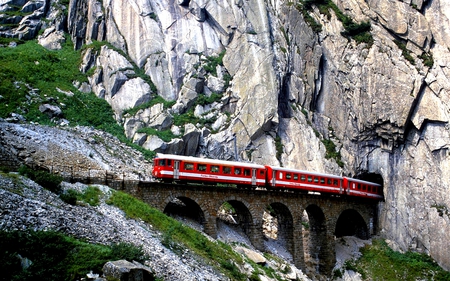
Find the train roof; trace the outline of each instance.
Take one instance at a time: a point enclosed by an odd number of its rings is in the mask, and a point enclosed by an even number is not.
[[[278,170],[288,172],[304,174],[310,175],[319,176],[337,179],[343,179],[343,177],[330,174],[321,173],[308,171],[304,170],[294,169],[281,167],[277,167],[268,165],[265,166],[269,167],[274,170]]]
[[[264,169],[266,167],[265,166],[257,164],[241,162],[233,161],[220,160],[214,159],[204,158],[189,156],[183,156],[179,155],[167,154],[157,153],[156,158],[170,159],[175,160],[189,161],[203,163],[209,163],[221,165],[227,165],[244,167]]]

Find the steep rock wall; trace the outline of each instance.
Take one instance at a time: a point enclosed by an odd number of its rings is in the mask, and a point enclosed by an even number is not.
[[[370,175],[384,185],[385,202],[380,204],[380,227],[383,233],[400,250],[416,250],[428,253],[446,268],[450,270],[450,253],[437,241],[446,241],[450,238],[448,209],[450,200],[447,194],[449,162],[448,67],[450,61],[448,47],[449,26],[441,23],[449,20],[446,1],[420,1],[406,2],[389,0],[353,1],[333,1],[338,8],[357,23],[370,21],[373,43],[359,43],[342,35],[344,25],[330,8],[326,15],[315,6],[307,14],[322,27],[320,32],[314,31],[306,20],[301,3],[278,1],[149,1],[140,3],[114,0],[102,3],[105,13],[106,39],[117,48],[125,52],[136,66],[144,68],[155,84],[157,94],[168,100],[177,100],[176,106],[166,111],[165,116],[188,111],[200,94],[211,92],[213,77],[224,78],[207,73],[198,66],[209,56],[214,56],[224,51],[222,72],[231,75],[230,85],[224,89],[224,97],[216,107],[220,113],[228,112],[230,121],[217,124],[218,132],[204,131],[192,140],[198,149],[189,145],[189,152],[216,158],[234,158],[234,139],[237,144],[238,157],[259,162],[352,176]],[[176,142],[166,143],[152,136],[145,145],[163,151],[182,149],[191,138],[186,136]],[[330,139],[338,149],[340,159],[329,158],[324,143]],[[151,126],[136,115],[125,125],[139,123],[139,127]],[[425,63],[424,53],[433,58],[433,65]],[[93,36],[86,32],[86,43]],[[124,107],[116,106],[119,116]],[[131,138],[137,129],[129,129]],[[162,108],[154,117],[164,113]]]
[[[107,40],[110,44],[99,49],[87,48],[80,69],[85,72],[95,69],[90,79],[90,90],[110,102],[115,111],[117,120],[123,124],[129,138],[146,147],[157,151],[186,154],[194,154],[223,159],[239,158],[256,162],[359,177],[378,181],[384,185],[385,202],[380,203],[379,226],[383,234],[400,250],[415,250],[428,253],[450,271],[450,253],[444,245],[450,239],[449,151],[450,135],[449,130],[450,2],[445,0],[421,1],[371,0],[333,1],[340,11],[356,23],[369,22],[373,41],[360,43],[342,33],[345,27],[334,10],[313,5],[307,12],[301,2],[249,0],[223,0],[135,1],[113,0],[100,2],[95,0],[70,0],[67,27],[61,13],[54,12],[58,5],[38,5],[13,0],[1,2],[0,12],[22,6],[33,13],[32,17],[5,19],[18,22],[18,28],[1,32],[6,36],[32,38],[41,25],[46,30],[39,38],[44,46],[59,46],[48,41],[60,40],[62,31],[69,31],[77,49],[90,42]],[[170,131],[177,137],[169,142],[137,131],[146,127]],[[153,106],[134,113],[124,113],[126,109],[146,104],[158,96],[175,104]],[[181,114],[195,115],[197,121],[177,125],[175,120]],[[218,92],[221,98],[207,104],[197,102]],[[330,157],[331,143],[338,153]],[[205,120],[211,123],[208,128],[200,124]],[[48,17],[45,22],[39,21],[42,16]]]

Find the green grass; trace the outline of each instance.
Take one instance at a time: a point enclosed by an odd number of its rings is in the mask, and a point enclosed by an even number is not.
[[[78,70],[81,60],[81,52],[73,50],[73,46],[69,41],[63,46],[62,50],[56,51],[47,50],[34,41],[28,41],[13,48],[2,48],[0,55],[0,61],[2,68],[0,75],[0,93],[2,97],[0,105],[0,118],[8,118],[12,112],[23,115],[28,122],[35,122],[46,125],[53,125],[48,116],[40,112],[38,107],[42,104],[47,103],[60,107],[63,113],[62,117],[68,120],[71,126],[81,125],[94,127],[111,133],[117,136],[123,134],[123,130],[115,121],[111,107],[105,100],[97,98],[93,93],[85,94],[78,91],[73,85],[72,81],[87,82],[87,76]],[[72,92],[74,96],[69,96],[57,90]]]
[[[223,66],[223,58],[225,54],[225,50],[224,49],[217,57],[213,56],[208,57],[202,61],[206,62],[205,63],[204,67],[205,71],[217,77],[217,66],[219,65]]]
[[[110,197],[108,203],[113,205],[123,210],[129,218],[141,219],[154,227],[163,233],[162,242],[166,247],[170,248],[176,252],[181,249],[187,248],[199,256],[212,263],[219,270],[233,280],[247,280],[245,275],[240,272],[236,264],[243,264],[242,258],[232,250],[230,246],[220,242],[211,241],[202,234],[195,230],[190,228],[171,218],[141,201],[123,192],[117,191]]]
[[[427,255],[412,252],[400,253],[389,248],[385,241],[374,239],[371,245],[366,246],[361,249],[362,256],[359,260],[355,261],[346,262],[345,268],[361,273],[365,280],[369,279],[374,281],[395,280],[413,281],[418,280],[434,280],[439,281],[450,280],[450,272],[445,271]]]
[[[394,43],[398,46],[401,51],[402,49],[402,54],[405,59],[409,61],[412,65],[415,65],[415,61],[412,55],[411,56],[411,51],[407,49],[405,44],[402,42],[398,40],[394,40]]]
[[[115,120],[111,106],[103,99],[98,98],[92,93],[81,93],[73,85],[73,81],[87,82],[87,75],[80,72],[78,68],[81,61],[81,51],[75,51],[69,37],[67,36],[67,41],[63,46],[62,50],[55,51],[47,50],[33,40],[24,42],[16,39],[18,46],[14,48],[5,47],[1,49],[0,56],[1,69],[0,74],[0,118],[8,118],[13,113],[17,113],[25,117],[27,122],[34,122],[44,125],[54,126],[55,124],[47,115],[40,112],[38,107],[42,104],[47,103],[60,107],[63,115],[61,118],[68,119],[70,126],[89,126],[110,133],[129,146],[142,152],[146,159],[150,160],[154,157],[155,153],[132,143],[125,137],[124,130]],[[100,42],[94,42],[90,47],[98,50],[106,43]],[[56,89],[73,93],[73,96],[69,96]],[[136,76],[147,78],[142,73],[141,69]],[[6,44],[13,39],[0,41]],[[155,98],[155,103],[163,98]]]
[[[159,103],[162,103],[164,109],[171,108],[175,103],[175,101],[166,101],[160,96],[156,96],[150,101],[146,103],[140,105],[136,107],[130,109],[124,110],[123,114],[125,115],[128,114],[132,116],[136,114],[139,110],[149,108]]]
[[[173,139],[177,137],[173,133],[170,129],[166,130],[158,130],[153,128],[147,127],[143,128],[142,128],[137,131],[139,133],[144,133],[148,135],[155,135],[159,137],[162,140],[166,142],[170,142]]]
[[[60,184],[63,180],[64,179],[60,176],[43,170],[38,170],[25,166],[21,166],[19,169],[19,174],[27,177],[43,187],[53,192],[58,193],[59,193],[60,189]]]
[[[324,145],[326,149],[326,153],[325,158],[328,159],[334,159],[336,162],[341,168],[344,167],[344,163],[342,161],[341,155],[339,151],[337,151],[335,143],[331,140],[327,139],[323,139],[321,140]]]
[[[86,275],[91,270],[95,273],[101,273],[102,266],[107,262],[113,260],[125,259],[129,261],[135,260],[141,262],[149,258],[143,252],[141,247],[137,247],[133,245],[124,243],[112,244],[108,246],[87,243],[54,231],[11,231],[13,232],[0,231],[0,270],[2,273],[0,277],[0,281],[31,280],[78,280]],[[25,260],[32,261],[28,268],[23,269],[20,262]]]
[[[344,14],[337,6],[333,1],[329,0],[303,0],[297,8],[303,15],[307,23],[312,27],[313,31],[318,32],[322,31],[322,26],[318,23],[309,15],[309,11],[311,11],[313,6],[317,6],[320,13],[326,15],[330,20],[331,16],[330,9],[334,12],[338,19],[338,20],[342,22],[344,29],[341,33],[341,35],[349,39],[353,39],[358,43],[367,43],[369,48],[373,45],[373,38],[371,34],[370,35],[371,26],[370,22],[355,23],[350,16]]]

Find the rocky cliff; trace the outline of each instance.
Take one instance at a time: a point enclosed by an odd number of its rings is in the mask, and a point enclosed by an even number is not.
[[[90,74],[89,84],[81,85],[80,90],[91,91],[111,104],[118,122],[124,126],[127,137],[146,148],[160,152],[196,155],[225,159],[237,158],[256,162],[352,176],[380,182],[384,187],[385,202],[380,204],[379,226],[383,235],[394,242],[399,250],[416,250],[430,254],[443,267],[450,271],[450,253],[445,246],[450,237],[450,197],[447,192],[450,181],[449,130],[450,2],[443,0],[295,1],[227,0],[125,1],[71,0],[67,9],[58,1],[33,1],[5,0],[0,3],[0,12],[20,8],[28,12],[26,16],[20,17],[3,13],[0,20],[15,22],[14,28],[0,31],[1,35],[27,39],[36,37],[40,28],[39,42],[48,48],[57,48],[64,37],[62,32],[69,32],[77,50],[87,44],[80,70]],[[170,142],[139,130],[148,127],[161,131],[171,131],[174,137]],[[88,48],[93,41],[107,41],[101,48]],[[188,115],[193,118],[186,122],[179,122],[179,117]],[[238,155],[233,154],[235,141]]]

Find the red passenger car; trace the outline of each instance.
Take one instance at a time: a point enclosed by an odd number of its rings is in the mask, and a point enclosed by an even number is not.
[[[346,189],[346,193],[351,196],[355,196],[371,198],[376,199],[383,199],[383,195],[381,185],[374,183],[356,179],[344,177],[343,183]]]
[[[246,163],[208,159],[186,156],[162,154],[158,154],[154,161],[154,165],[152,175],[156,178],[164,180],[177,180],[197,182],[223,183],[226,184],[235,184],[239,186],[244,186],[265,187],[265,167],[261,165]]]
[[[343,177],[328,174],[324,174],[292,169],[270,166],[266,166],[267,174],[267,183],[270,188],[286,188],[290,189],[303,190],[306,192],[319,192],[340,194],[344,194]]]
[[[383,194],[381,185],[361,180],[333,175],[286,168],[276,167],[267,165],[265,166],[255,164],[238,162],[217,160],[186,156],[163,154],[158,154],[155,159],[152,173],[153,177],[165,181],[179,181],[190,182],[231,184],[241,187],[265,187],[269,189],[286,189],[295,190],[303,192],[313,192],[354,196],[376,199],[383,199]]]

